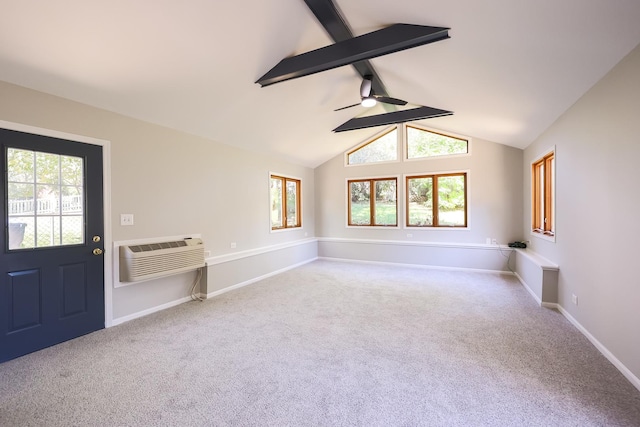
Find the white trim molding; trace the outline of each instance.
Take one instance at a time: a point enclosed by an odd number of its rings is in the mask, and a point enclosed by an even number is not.
[[[437,242],[421,241],[386,240],[368,239],[340,238],[319,237],[315,239],[319,242],[352,243],[376,245],[413,246],[428,247],[451,248],[477,249],[497,251],[501,250],[510,251],[515,250],[505,245],[501,245],[478,243]]]
[[[468,243],[410,241],[333,238],[319,237],[318,242],[318,256],[324,258],[345,259],[350,260],[384,262],[397,264],[474,270],[509,271],[508,260],[514,249],[506,246]]]
[[[263,247],[246,250],[217,256],[209,257],[205,260],[208,266],[229,262],[263,254],[307,244],[317,242],[317,238],[306,238],[308,239],[299,240]]]

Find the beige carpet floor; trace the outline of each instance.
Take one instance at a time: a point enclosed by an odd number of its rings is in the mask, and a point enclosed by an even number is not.
[[[52,347],[0,365],[0,426],[483,426],[640,426],[640,393],[559,312],[539,307],[513,276],[488,273],[458,272],[320,260],[203,302],[192,302]]]

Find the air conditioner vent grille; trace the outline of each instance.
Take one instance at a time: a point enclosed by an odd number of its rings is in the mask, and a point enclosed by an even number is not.
[[[179,241],[171,241],[136,245],[120,246],[120,282],[132,282],[171,275],[199,268],[205,266],[204,253],[204,245],[201,239],[196,238]]]
[[[137,245],[133,245],[129,246],[132,252],[138,253],[139,252],[146,252],[158,250],[165,249],[188,246],[184,240],[182,241],[177,241],[165,242],[149,244]]]

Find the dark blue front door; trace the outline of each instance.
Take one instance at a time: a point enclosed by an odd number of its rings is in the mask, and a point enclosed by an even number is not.
[[[0,362],[8,360],[91,332],[104,327],[103,202],[102,146],[87,144],[4,129],[0,129],[0,152],[2,204],[1,211],[5,226],[0,228]]]

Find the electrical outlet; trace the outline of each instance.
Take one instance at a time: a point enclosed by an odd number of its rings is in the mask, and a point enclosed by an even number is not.
[[[491,241],[493,245],[497,245],[498,244],[497,239],[492,239],[492,241]]]
[[[410,233],[409,233],[405,236],[408,238],[412,238],[414,236]]]
[[[232,249],[236,248],[236,242],[231,242],[230,246]]]
[[[133,226],[134,224],[134,215],[132,214],[121,214],[120,217],[121,220],[120,223],[121,226]]]
[[[572,302],[574,305],[578,305],[578,299],[577,295],[573,294],[572,295]]]

